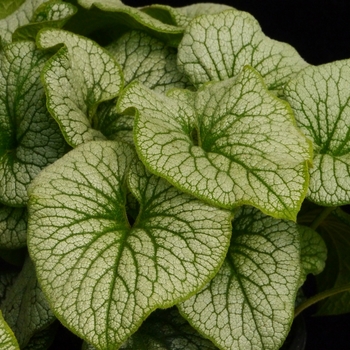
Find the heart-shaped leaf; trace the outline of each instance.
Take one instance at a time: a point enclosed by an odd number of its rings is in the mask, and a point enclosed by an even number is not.
[[[192,85],[184,75],[178,71],[176,61],[177,57],[175,48],[167,47],[165,44],[143,32],[132,31],[127,33],[121,38],[107,47],[121,66],[123,70],[125,85],[134,80],[139,81],[155,91],[164,92],[169,89],[174,87],[183,88],[191,87]]]
[[[350,60],[341,60],[315,67],[311,66],[303,70],[296,78],[291,80],[287,85],[284,92],[288,101],[292,106],[298,125],[308,138],[313,141],[315,152],[313,166],[310,170],[310,180],[308,198],[318,204],[328,206],[336,206],[350,203],[350,133],[349,129],[350,121]]]
[[[287,335],[293,319],[295,297],[299,286],[300,266],[300,240],[296,224],[268,217],[252,207],[244,207],[236,212],[233,224],[233,234],[229,250],[222,268],[202,291],[178,305],[181,314],[202,334],[209,338],[221,349],[279,349]]]
[[[226,208],[231,208],[244,204],[250,204],[275,217],[295,220],[307,189],[307,163],[311,156],[311,145],[295,126],[289,106],[268,91],[257,72],[247,66],[239,76],[206,86],[197,93],[177,90],[167,97],[153,92],[138,83],[132,83],[124,90],[118,102],[118,108],[120,113],[130,108],[137,108],[134,130],[136,148],[141,159],[152,172],[165,178],[178,188],[210,203]]]
[[[47,108],[59,124],[67,142],[74,147],[82,143],[98,139],[104,139],[103,130],[98,130],[99,122],[96,118],[96,109],[101,102],[113,99],[118,95],[123,86],[122,71],[112,55],[92,41],[69,32],[57,29],[47,29],[40,32],[37,39],[39,47],[47,49],[60,44],[65,44],[45,65],[42,76],[47,96]]]
[[[180,69],[189,77],[193,84],[198,86],[209,81],[223,80],[238,75],[245,65],[249,65],[255,68],[263,77],[270,90],[280,90],[284,83],[294,74],[304,68],[307,64],[290,45],[270,39],[264,35],[258,22],[248,13],[232,9],[213,14],[209,14],[197,17],[186,27],[183,39],[179,45],[178,60]]]
[[[134,163],[129,171],[130,165],[135,158],[134,151],[128,144],[110,141],[94,141],[81,145],[43,171],[30,188],[28,235],[28,247],[37,269],[37,274],[43,289],[57,317],[69,328],[97,348],[108,349],[118,348],[140,325],[154,309],[169,307],[195,293],[215,275],[224,260],[231,234],[231,213],[208,205],[180,192],[165,181],[146,172],[141,162]],[[140,212],[131,228],[126,211],[127,181],[130,190],[139,202]]]
[[[53,162],[64,154],[66,150],[66,145],[57,124],[46,110],[44,90],[40,80],[40,73],[48,57],[45,53],[36,49],[33,42],[20,41],[7,46],[0,54],[0,112],[0,202],[10,206],[25,206],[27,201],[27,187],[31,181],[44,167]]]

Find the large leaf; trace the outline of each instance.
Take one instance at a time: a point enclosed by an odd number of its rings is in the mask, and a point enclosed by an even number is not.
[[[225,208],[231,208],[244,204],[250,204],[275,217],[294,220],[307,190],[307,163],[311,156],[311,146],[295,126],[290,109],[286,103],[273,95],[267,90],[260,77],[252,68],[246,67],[239,76],[206,86],[196,94],[188,91],[174,91],[168,97],[155,93],[138,83],[132,83],[123,92],[118,102],[120,113],[132,107],[137,109],[134,130],[136,148],[141,159],[152,172],[165,178],[175,186],[206,201]]]
[[[125,80],[125,85],[134,80],[138,80],[150,88],[160,92],[164,92],[169,89],[174,87],[183,88],[187,88],[192,86],[186,77],[178,70],[176,62],[177,57],[175,49],[167,46],[158,40],[142,32],[132,31],[127,33],[121,38],[107,47],[122,67]]]
[[[293,109],[298,125],[308,138],[313,141],[315,152],[314,165],[310,170],[310,181],[308,198],[317,204],[329,206],[336,206],[350,203],[350,134],[349,130],[350,120],[350,60],[341,60],[315,67],[311,66],[305,69],[294,79],[289,82],[284,91],[287,99]]]
[[[251,65],[263,76],[269,89],[279,90],[292,75],[304,68],[307,64],[290,45],[270,39],[264,35],[257,21],[248,13],[232,9],[213,14],[209,14],[197,17],[186,27],[184,36],[179,46],[178,60],[180,69],[184,71],[195,85],[200,85],[209,81],[223,80],[237,75],[245,65]]]
[[[217,350],[217,347],[210,341],[204,338],[195,330],[187,322],[179,313],[176,308],[155,311],[143,324],[136,333],[129,338],[127,342],[120,347],[120,350],[188,350]]]
[[[12,1],[13,6],[10,13],[6,11],[8,15],[4,18],[0,19],[0,38],[3,42],[7,44],[12,41],[12,33],[18,28],[29,23],[35,11],[39,5],[49,1],[50,0],[30,0],[20,1]],[[16,10],[12,12],[13,8]],[[1,3],[4,1],[2,0]]]
[[[97,348],[114,349],[121,345],[140,325],[145,318],[155,309],[169,307],[193,294],[212,278],[220,267],[227,251],[231,232],[231,212],[214,208],[178,191],[165,181],[146,172],[141,162],[134,163],[127,177],[130,164],[135,158],[134,152],[128,144],[110,141],[94,141],[81,145],[43,171],[30,188],[28,235],[28,244],[31,255],[35,262],[40,283],[58,318],[69,328]],[[133,226],[129,225],[126,210],[127,183],[140,205],[140,211]]]
[[[12,331],[4,319],[0,309],[0,350],[20,350],[20,348],[16,339]]]
[[[40,80],[40,73],[48,57],[45,53],[36,49],[34,43],[23,41],[8,45],[5,50],[0,53],[0,107],[0,202],[12,206],[25,206],[27,201],[27,186],[40,170],[63,155],[66,150],[66,145],[57,124],[46,110],[44,90]]]
[[[33,264],[28,257],[25,262],[22,270],[12,285],[8,290],[5,298],[1,304],[1,308],[4,317],[16,336],[19,344],[22,349],[34,334],[51,324],[55,319],[45,298],[38,284]]]
[[[300,272],[300,239],[296,224],[268,217],[252,207],[244,207],[236,212],[233,224],[233,234],[231,244],[224,264],[218,273],[202,291],[191,298],[178,305],[180,311],[198,331],[213,341],[222,350],[233,349],[279,349],[287,335],[293,319],[294,303],[299,284]]]
[[[26,208],[16,208],[5,206],[0,203],[0,249],[15,249],[23,247],[26,245],[27,219],[27,212]]]
[[[30,23],[20,27],[16,29],[12,36],[13,40],[22,40],[29,39],[34,40],[39,30],[43,28],[48,27],[60,28],[77,12],[77,8],[71,4],[63,2],[60,0],[51,0],[47,2],[42,4],[38,7],[34,13]]]
[[[122,71],[112,55],[92,41],[69,32],[57,29],[47,29],[40,32],[37,39],[40,48],[48,49],[60,44],[65,44],[46,64],[42,74],[47,97],[47,108],[60,126],[67,142],[74,147],[82,143],[93,140],[104,139],[103,130],[99,130],[99,122],[96,118],[96,109],[101,102],[113,99],[118,95],[123,86]]]

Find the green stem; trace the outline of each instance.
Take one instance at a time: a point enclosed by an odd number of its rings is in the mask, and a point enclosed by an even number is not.
[[[317,228],[330,213],[338,207],[325,207],[322,211],[314,220],[311,224],[310,227],[311,229],[316,230]]]
[[[326,298],[342,292],[350,291],[350,283],[349,283],[342,286],[333,288],[319,293],[314,296],[311,297],[303,302],[295,309],[294,318],[295,318],[304,310],[308,307]]]

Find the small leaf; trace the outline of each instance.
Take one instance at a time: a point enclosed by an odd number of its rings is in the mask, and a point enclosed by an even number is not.
[[[48,57],[45,53],[36,49],[33,42],[22,41],[8,45],[0,54],[0,86],[4,87],[0,91],[0,202],[10,206],[25,206],[27,202],[27,187],[31,181],[44,167],[53,162],[64,154],[66,150],[66,145],[57,124],[46,110],[44,90],[40,80],[40,73]]]
[[[23,348],[34,334],[52,323],[55,319],[45,298],[38,284],[33,264],[29,258],[27,258],[24,264],[23,269],[7,292],[6,297],[1,304],[1,309],[5,319],[15,334],[19,344]]]
[[[20,350],[20,348],[16,339],[12,331],[4,319],[0,309],[0,350]]]
[[[306,226],[298,225],[298,230],[301,236],[300,238],[301,246],[301,284],[303,284],[308,274],[318,275],[324,270],[327,256],[327,248],[321,236],[317,232]]]
[[[313,162],[314,166],[310,170],[310,180],[308,198],[319,205],[330,206],[337,206],[350,203],[350,133],[349,129],[350,119],[350,94],[349,90],[350,78],[350,60],[341,60],[315,67],[311,66],[305,69],[294,79],[287,84],[284,92],[288,101],[292,106],[298,125],[305,134],[314,143],[315,154]]]
[[[71,4],[63,2],[60,0],[51,0],[40,5],[36,10],[29,24],[27,24],[16,29],[12,36],[13,41],[22,40],[35,40],[37,34],[40,29],[47,27],[60,28],[77,12],[77,8]]]
[[[294,220],[307,190],[307,163],[311,156],[311,146],[295,126],[290,109],[286,103],[268,92],[259,75],[251,67],[246,67],[239,76],[206,86],[197,93],[186,91],[174,91],[168,97],[155,93],[138,83],[132,83],[124,90],[118,102],[118,111],[122,113],[131,108],[137,108],[134,130],[135,144],[140,158],[153,173],[163,177],[178,188],[212,204],[226,208],[231,208],[244,204],[250,204],[275,217]]]
[[[16,208],[5,206],[0,203],[0,249],[16,249],[26,246],[27,219],[27,208]]]
[[[270,39],[264,35],[257,21],[248,13],[232,9],[213,14],[204,15],[196,18],[186,27],[184,36],[178,48],[178,57],[179,67],[190,79],[194,85],[198,86],[206,82],[224,80],[239,74],[245,65],[249,65],[256,69],[263,77],[269,89],[274,90],[280,90],[284,83],[294,74],[304,68],[307,64],[290,45]]]
[[[165,350],[217,350],[217,347],[214,346],[212,342],[204,338],[191,327],[188,323],[179,313],[176,308],[171,308],[173,309],[158,310],[151,314],[149,318],[145,321],[135,334],[130,337],[119,349],[122,350]]]
[[[65,45],[45,65],[42,76],[47,96],[47,108],[60,126],[66,140],[73,147],[85,142],[104,139],[103,130],[94,129],[98,123],[95,112],[100,103],[115,98],[123,87],[123,79],[120,67],[110,54],[92,41],[69,32],[57,29],[47,29],[40,32],[37,39],[39,47],[45,49],[61,44]]]
[[[158,40],[144,33],[135,31],[130,31],[118,40],[107,47],[121,66],[122,66],[126,85],[132,81],[137,80],[154,90],[160,92],[164,92],[171,88],[187,88],[192,86],[186,77],[178,70],[176,62],[176,50],[167,46]]]
[[[0,37],[3,43],[7,44],[12,42],[12,33],[14,33],[16,29],[20,27],[29,23],[35,11],[39,5],[49,1],[50,0],[28,0],[20,1],[16,0],[18,1],[13,1],[13,3],[15,11],[10,14],[6,17],[0,20]]]
[[[287,335],[293,319],[294,303],[299,284],[300,269],[299,236],[296,225],[289,221],[278,220],[264,215],[256,209],[248,207],[244,207],[236,211],[233,223],[233,234],[230,247],[224,263],[221,269],[205,288],[191,298],[178,305],[181,314],[202,334],[210,339],[221,349],[279,349]]]
[[[197,291],[215,275],[225,257],[231,233],[231,212],[217,209],[180,192],[163,180],[147,173],[140,161],[129,167],[135,156],[133,149],[128,144],[110,141],[94,141],[81,145],[41,172],[30,188],[28,235],[28,248],[35,262],[40,283],[55,313],[64,325],[94,346],[101,349],[115,349],[136,331],[146,317],[157,308],[167,308],[183,300]],[[127,182],[134,197],[140,202],[140,212],[131,228],[126,213]]]

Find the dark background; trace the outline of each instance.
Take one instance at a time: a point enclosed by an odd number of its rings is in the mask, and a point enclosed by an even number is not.
[[[242,0],[200,1],[168,0],[150,1],[152,0],[123,0],[124,3],[131,6],[143,6],[156,3],[169,5],[175,7],[184,6],[198,2],[207,2],[222,3],[250,13],[258,20],[265,34],[274,39],[287,42],[296,48],[302,57],[308,62],[312,64],[319,64],[333,61],[339,59],[350,58],[350,0],[306,0],[302,1],[298,0]]]
[[[342,59],[350,58],[350,0],[293,0],[238,0],[230,1],[226,0],[218,1],[213,0],[209,2],[223,3],[252,14],[259,22],[265,34],[274,39],[286,42],[295,47],[299,53],[308,63],[316,65]],[[317,307],[311,307],[303,312],[307,334],[305,350],[350,350],[350,315],[319,317],[312,316],[317,311]],[[166,0],[153,1],[147,0],[123,0],[125,4],[132,6],[145,6],[153,3],[166,4],[175,7],[189,5],[200,1]],[[62,344],[57,343],[50,349],[73,349],[74,340],[70,338],[70,344],[68,348],[65,342],[65,333],[69,338],[71,334],[62,327],[61,332]],[[313,279],[309,278],[305,292],[308,296],[315,292]],[[76,344],[79,349],[81,341],[76,337]],[[301,350],[297,347],[292,350]]]
[[[238,0],[230,1],[226,0],[218,1],[213,0],[212,2],[225,4],[250,13],[258,20],[265,34],[274,39],[286,42],[294,46],[302,57],[310,64],[318,65],[336,60],[350,58],[350,0],[293,0]],[[312,315],[318,310],[315,306],[303,312],[307,334],[305,350],[350,350],[350,315],[316,317]],[[125,4],[132,6],[143,6],[155,3],[166,4],[174,7],[189,5],[200,1],[166,0],[153,1],[145,0],[124,0]],[[311,295],[315,292],[312,278],[310,277],[305,293]]]

